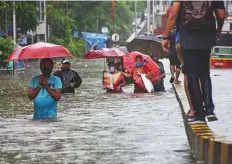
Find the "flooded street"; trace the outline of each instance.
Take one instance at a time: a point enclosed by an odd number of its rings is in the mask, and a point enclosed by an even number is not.
[[[85,61],[85,63],[75,63],[73,67],[77,70],[83,80],[81,87],[76,90],[76,94],[68,94],[62,95],[58,110],[58,121],[52,122],[32,121],[33,105],[27,98],[27,86],[31,77],[35,72],[34,70],[27,75],[19,75],[15,77],[7,76],[1,76],[0,93],[0,163],[15,163],[20,164],[31,163],[60,163],[101,164],[189,164],[193,163],[187,137],[185,131],[180,108],[169,80],[169,75],[165,80],[166,92],[153,94],[133,94],[133,85],[124,87],[125,94],[105,94],[101,87],[101,74],[103,62],[96,61]]]

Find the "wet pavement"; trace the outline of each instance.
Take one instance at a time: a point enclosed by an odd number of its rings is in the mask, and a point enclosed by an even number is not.
[[[232,93],[231,95],[232,87],[232,69],[212,69],[211,72],[212,83],[213,89],[213,98],[215,105],[215,113],[217,116],[219,120],[215,122],[211,122],[208,124],[211,129],[217,134],[220,136],[225,137],[225,139],[230,139],[232,142],[232,103],[231,105],[232,97]]]
[[[215,111],[214,111],[217,116],[219,120],[218,121],[208,122],[207,123],[210,128],[215,134],[216,135],[222,137],[223,140],[227,140],[232,141],[232,103],[231,105],[232,95],[231,93],[232,87],[231,83],[232,79],[232,69],[211,69],[212,88],[213,94],[213,99],[215,107]],[[184,109],[186,113],[189,109],[189,107],[186,95],[182,84],[180,85],[175,85],[182,103],[185,108]],[[183,76],[181,76],[182,81],[183,80]]]
[[[69,94],[63,95],[59,103],[58,116],[58,121],[54,122],[31,121],[33,109],[32,103],[26,98],[27,85],[31,76],[34,72],[26,76],[22,75],[13,78],[7,76],[1,77],[0,92],[0,163],[78,163],[114,164],[189,164],[193,163],[187,138],[185,131],[180,109],[171,85],[168,84],[169,76],[165,81],[166,89],[166,93],[146,94],[133,94],[133,84],[124,88],[125,94],[105,94],[105,91],[101,89],[101,73],[103,64],[98,61],[86,61],[83,63],[76,63],[74,67],[77,69],[83,79],[83,84],[76,90],[77,94]]]

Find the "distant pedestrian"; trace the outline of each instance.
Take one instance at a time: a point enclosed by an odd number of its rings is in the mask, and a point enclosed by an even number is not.
[[[181,82],[180,80],[179,82],[180,70],[180,62],[177,55],[175,40],[176,38],[176,28],[173,28],[171,32],[170,31],[168,38],[169,36],[170,44],[170,51],[169,58],[170,64],[171,78],[169,82],[171,83],[180,84]]]
[[[62,59],[62,68],[60,72],[59,70],[54,73],[54,75],[60,78],[62,82],[62,93],[75,93],[75,88],[77,88],[81,85],[82,81],[82,80],[78,73],[74,70],[70,68],[71,66],[70,61],[67,59]]]
[[[159,66],[160,74],[160,80],[159,80],[155,82],[153,82],[154,92],[165,92],[164,81],[165,76],[166,78],[166,72],[165,74],[164,66],[162,62],[158,60],[158,53],[155,53],[155,52],[151,54],[151,57],[154,62]]]

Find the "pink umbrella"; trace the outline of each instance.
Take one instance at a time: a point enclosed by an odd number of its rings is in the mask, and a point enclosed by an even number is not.
[[[121,57],[125,55],[126,54],[122,51],[118,49],[114,48],[102,48],[104,49],[96,50],[91,50],[84,55],[84,59],[91,59],[106,58],[117,57]]]
[[[41,58],[48,58],[65,57],[70,57],[72,56],[70,52],[65,48],[63,46],[54,44],[48,43],[39,42],[39,43],[34,44],[20,48],[15,49],[12,53],[8,56],[7,61],[14,60],[30,59]]]

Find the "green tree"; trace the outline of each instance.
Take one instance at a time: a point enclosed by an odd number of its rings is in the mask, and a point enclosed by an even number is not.
[[[0,67],[5,67],[7,63],[6,64],[5,60],[13,50],[14,44],[13,40],[7,39],[0,37]]]
[[[76,40],[72,38],[72,30],[76,28],[74,23],[76,22],[66,14],[67,11],[63,8],[66,7],[66,6],[64,2],[59,2],[59,5],[57,5],[57,2],[51,2],[48,4],[47,11],[48,21],[47,21],[50,26],[52,30],[51,32],[51,36],[49,41],[53,43],[61,45],[67,48],[73,55],[78,56],[83,55],[85,51],[85,43],[84,41],[80,39]]]
[[[68,16],[75,20],[75,24],[78,30],[78,31],[99,32],[102,27],[108,27],[111,34],[115,33],[119,33],[121,39],[124,41],[131,35],[132,31],[133,28],[132,23],[134,20],[134,2],[132,1],[115,1],[115,21],[113,22],[111,17],[112,13],[112,2],[110,1],[100,1],[90,2],[92,1],[85,2],[81,1],[83,2],[69,2],[68,8],[67,10],[67,5],[62,4],[64,5],[62,6],[66,6],[66,9]],[[138,1],[138,12],[139,12],[143,11],[145,7],[144,5],[145,3],[141,1]]]
[[[132,23],[134,20],[134,1],[115,1],[115,20],[113,23],[112,16],[112,1],[81,1],[77,2],[73,1],[68,1],[58,2],[48,2],[47,9],[47,14],[48,18],[47,21],[51,28],[51,33],[50,42],[63,45],[63,46],[67,47],[70,51],[76,55],[84,54],[84,42],[81,40],[74,40],[72,37],[72,31],[76,30],[79,32],[84,32],[101,33],[101,27],[109,27],[110,35],[117,32],[120,36],[122,43],[131,35],[133,28]],[[138,12],[143,11],[145,2],[138,1]]]
[[[35,2],[17,1],[15,3],[16,20],[17,28],[20,28],[22,33],[24,33],[28,31],[29,30],[33,30],[33,32],[36,28],[37,22],[37,11],[36,4]],[[5,31],[7,35],[7,30],[9,26],[13,26],[13,13],[14,3],[11,1],[0,1],[0,15],[1,19],[0,28],[1,31]]]

